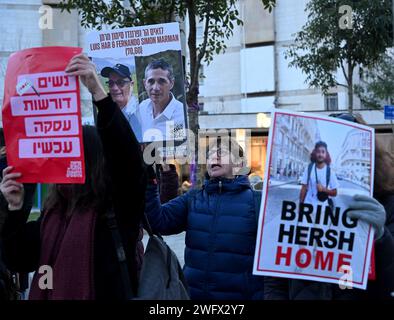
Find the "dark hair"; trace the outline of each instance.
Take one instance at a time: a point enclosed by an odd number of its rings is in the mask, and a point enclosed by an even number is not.
[[[326,143],[322,141],[318,141],[315,145],[314,149],[319,149],[317,148],[324,147],[327,151],[328,149],[327,145]]]
[[[83,126],[83,138],[86,180],[84,184],[71,184],[71,207],[69,207],[69,211],[73,212],[75,208],[84,209],[91,208],[98,211],[105,210],[107,198],[106,199],[107,192],[106,191],[110,182],[105,169],[105,165],[103,147],[99,136],[97,130],[94,126],[87,126]],[[70,199],[66,199],[59,191],[56,185],[52,185],[44,206],[45,210],[50,210],[56,208],[62,210],[66,208],[70,203]]]
[[[325,148],[327,153],[326,157],[325,162],[327,165],[330,165],[332,160],[331,161],[331,157],[328,151],[328,148],[326,143],[322,141],[318,141],[315,145],[315,146],[310,156],[310,161],[314,163],[317,161],[317,155],[316,157],[317,150],[318,148],[323,147]]]
[[[159,60],[154,60],[149,63],[145,69],[145,79],[147,76],[147,72],[150,70],[161,69],[165,71],[168,71],[168,78],[172,81],[174,81],[175,77],[174,76],[174,72],[172,66],[162,59],[157,59]]]

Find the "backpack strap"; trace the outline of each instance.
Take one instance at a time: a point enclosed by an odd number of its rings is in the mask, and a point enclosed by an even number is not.
[[[312,169],[314,164],[312,161],[310,164],[309,162],[308,169],[307,184],[307,188],[309,187],[309,183]]]
[[[134,296],[131,287],[130,277],[128,269],[127,260],[124,248],[118,226],[116,218],[112,205],[106,212],[106,219],[107,225],[111,233],[112,237],[116,250],[116,255],[119,263],[120,269],[120,273],[122,280],[124,292],[125,296],[127,300],[131,300]]]
[[[144,214],[142,218],[142,221],[143,227],[147,232],[150,237],[153,237],[155,235],[159,238],[163,240],[162,235],[158,232],[153,232],[153,229],[152,229],[146,214],[144,211]]]
[[[327,165],[326,174],[326,188],[328,188],[330,180],[331,170],[329,165]]]

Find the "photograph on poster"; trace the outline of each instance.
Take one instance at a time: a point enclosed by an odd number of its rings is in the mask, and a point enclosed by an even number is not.
[[[161,142],[165,149],[163,153],[176,153],[177,146],[184,151],[183,143],[187,141],[187,130],[188,126],[184,82],[184,69],[181,50],[179,24],[175,23],[117,29],[106,31],[95,31],[88,34],[87,39],[87,52],[111,97],[121,109],[140,143]]]
[[[273,125],[270,130],[266,182],[263,192],[255,261],[255,274],[313,280],[335,283],[342,277],[341,266],[350,265],[353,271],[354,285],[363,288],[367,277],[373,236],[370,226],[364,223],[350,219],[347,215],[347,209],[354,195],[371,195],[373,183],[374,153],[374,130],[364,126],[329,118],[292,112],[273,112]]]

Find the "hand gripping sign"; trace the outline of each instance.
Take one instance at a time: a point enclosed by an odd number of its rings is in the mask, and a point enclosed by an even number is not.
[[[26,183],[85,183],[85,169],[82,137],[81,114],[78,78],[66,75],[64,71],[70,59],[75,55],[81,52],[81,48],[63,47],[30,48],[12,54],[8,63],[5,81],[4,103],[2,112],[8,164],[14,166],[16,172],[21,172],[22,176],[18,181]]]

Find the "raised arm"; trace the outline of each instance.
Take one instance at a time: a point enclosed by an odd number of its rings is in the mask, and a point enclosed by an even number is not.
[[[107,168],[111,177],[112,185],[112,199],[114,206],[116,216],[120,227],[131,227],[137,230],[142,217],[144,205],[144,195],[146,184],[144,165],[139,144],[127,121],[120,110],[108,95],[107,95],[98,78],[94,64],[85,55],[81,54],[73,57],[65,71],[70,75],[79,76],[84,85],[88,88],[93,97],[94,102],[98,109],[97,126],[103,145]]]
[[[1,235],[4,252],[3,258],[9,270],[16,272],[30,272],[36,270],[39,262],[40,250],[40,220],[26,223],[28,219],[32,206],[34,193],[36,188],[36,184],[28,184],[22,185],[16,181],[18,173],[12,173],[12,167],[7,167],[4,171],[4,177],[0,186],[1,191],[0,198],[0,213],[5,219]]]
[[[154,183],[153,179],[150,179],[146,191],[146,198],[145,213],[154,232],[158,232],[164,235],[176,234],[186,230],[187,225],[188,205],[191,200],[191,194],[189,193],[177,197],[162,205],[161,204],[157,184]],[[148,176],[153,177],[153,170],[150,166],[148,169]]]
[[[159,178],[160,184],[160,197],[161,203],[165,203],[177,197],[178,195],[179,182],[178,181],[178,175],[175,168],[175,165],[169,164],[171,165],[163,164],[160,170],[160,180]]]
[[[113,191],[112,195],[116,213],[120,224],[124,223],[128,224],[131,223],[136,227],[141,220],[144,209],[144,193],[146,186],[146,180],[145,169],[139,144],[130,128],[129,124],[119,109],[108,95],[105,99],[94,102],[99,110],[97,123],[100,136],[102,141],[108,169],[111,176]],[[130,212],[138,213],[131,216]]]

